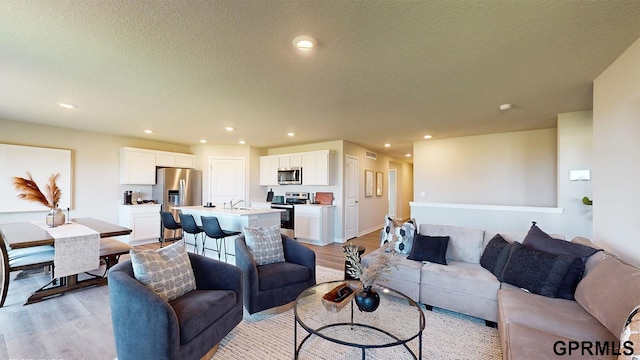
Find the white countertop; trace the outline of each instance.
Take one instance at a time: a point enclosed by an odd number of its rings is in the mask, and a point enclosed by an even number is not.
[[[285,210],[265,208],[254,208],[238,207],[232,210],[228,208],[218,207],[218,206],[210,208],[202,206],[183,206],[179,207],[173,207],[173,209],[182,210],[187,210],[213,214],[223,215],[238,216],[245,216],[267,214],[279,213],[285,211]]]
[[[331,205],[315,204],[297,204],[294,206],[298,206],[319,207],[335,207],[335,205]]]

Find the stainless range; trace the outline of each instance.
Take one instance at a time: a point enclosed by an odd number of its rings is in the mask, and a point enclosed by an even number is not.
[[[295,204],[306,204],[309,199],[309,193],[303,192],[286,192],[284,199],[280,202],[272,202],[271,208],[286,210],[281,213],[281,232],[293,238],[295,237]]]

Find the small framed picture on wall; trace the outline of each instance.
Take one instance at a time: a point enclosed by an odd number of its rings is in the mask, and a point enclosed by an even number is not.
[[[374,192],[374,172],[371,170],[365,170],[365,197],[372,197]]]
[[[376,172],[376,196],[382,196],[383,194],[383,173],[381,172]]]

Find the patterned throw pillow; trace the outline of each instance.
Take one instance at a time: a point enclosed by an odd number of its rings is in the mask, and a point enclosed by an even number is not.
[[[252,228],[244,227],[245,242],[247,246],[252,254],[257,265],[262,265],[285,261],[284,253],[280,231],[280,227],[277,225],[270,227],[258,227]]]
[[[165,300],[170,301],[182,296],[191,291],[196,289],[195,277],[186,248],[180,241],[169,246],[155,250],[146,250],[134,249],[130,250],[130,254],[135,278],[153,291]]]
[[[627,320],[620,339],[620,349],[621,355],[616,359],[621,360],[636,360],[640,359],[640,304],[632,311]]]
[[[388,215],[386,215],[385,218],[385,225],[381,232],[381,238],[380,247],[382,247],[389,242],[393,241],[393,237],[395,236],[395,229],[397,226],[396,222]]]
[[[404,254],[409,254],[411,250],[416,232],[415,220],[411,219],[403,224],[399,227],[395,229],[395,233],[397,240],[395,244],[395,249],[397,253]]]

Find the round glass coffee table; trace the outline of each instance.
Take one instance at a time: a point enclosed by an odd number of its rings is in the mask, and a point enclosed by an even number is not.
[[[402,345],[414,359],[420,359],[422,355],[422,335],[425,325],[425,317],[418,304],[403,294],[392,289],[378,286],[374,286],[380,297],[380,305],[374,312],[361,312],[354,303],[353,299],[340,310],[325,307],[321,300],[323,296],[341,283],[347,283],[354,287],[359,285],[359,281],[346,281],[342,280],[318,284],[304,291],[296,300],[294,311],[295,315],[294,326],[294,359],[298,359],[300,351],[309,338],[315,335],[326,340],[343,345],[360,348],[362,352],[362,359],[366,358],[366,349],[384,348]],[[407,343],[418,337],[418,356],[410,349]],[[305,329],[307,334],[298,345],[298,325]]]

